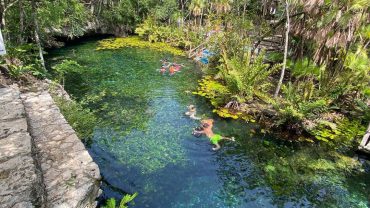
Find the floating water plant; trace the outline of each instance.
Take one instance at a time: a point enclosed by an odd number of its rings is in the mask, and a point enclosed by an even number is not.
[[[118,49],[126,47],[148,48],[149,48],[156,51],[168,53],[179,56],[185,56],[185,52],[182,50],[175,47],[169,45],[169,44],[161,42],[156,42],[152,43],[152,42],[145,41],[136,36],[132,37],[118,38],[107,39],[100,41],[99,42],[99,46],[95,49],[97,50],[114,49]]]

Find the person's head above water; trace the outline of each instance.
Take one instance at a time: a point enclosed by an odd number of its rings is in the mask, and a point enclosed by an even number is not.
[[[190,111],[195,111],[196,109],[194,105],[189,105],[188,108]]]
[[[212,119],[206,119],[201,121],[203,127],[208,128],[208,127],[212,127],[214,122],[214,120]]]

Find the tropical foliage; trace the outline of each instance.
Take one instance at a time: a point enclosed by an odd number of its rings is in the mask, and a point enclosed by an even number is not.
[[[124,195],[119,204],[119,205],[116,204],[116,200],[113,198],[108,199],[105,206],[102,207],[105,208],[128,208],[128,204],[134,200],[137,197],[138,193],[133,193],[135,194],[128,194]]]

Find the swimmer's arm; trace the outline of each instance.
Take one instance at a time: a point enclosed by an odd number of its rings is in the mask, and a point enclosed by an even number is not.
[[[193,130],[194,133],[204,134],[205,133],[204,130],[199,131],[194,129]]]
[[[200,120],[202,118],[197,117],[194,115],[190,115],[190,119],[191,118],[195,120]]]

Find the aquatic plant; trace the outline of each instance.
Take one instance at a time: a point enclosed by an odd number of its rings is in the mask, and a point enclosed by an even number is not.
[[[107,200],[106,205],[101,208],[128,208],[127,204],[131,202],[137,197],[138,193],[133,193],[135,194],[128,194],[124,195],[120,202],[119,206],[116,205],[116,201],[115,198],[111,198]]]
[[[160,170],[170,165],[175,165],[180,167],[184,165],[186,161],[185,152],[181,145],[181,135],[187,134],[183,129],[179,129],[168,123],[161,123],[161,129],[151,127],[144,132],[132,128],[126,135],[121,135],[120,130],[116,131],[108,128],[96,128],[94,135],[99,139],[96,141],[102,149],[111,152],[117,159],[123,165],[134,168],[140,171],[141,174],[150,174]]]
[[[149,48],[156,51],[168,53],[179,56],[185,56],[185,52],[183,50],[173,47],[166,43],[160,42],[150,42],[142,40],[137,36],[133,36],[131,37],[119,38],[107,39],[100,41],[99,42],[99,46],[95,49],[98,50],[110,50],[122,48],[127,47],[148,48]]]
[[[351,121],[344,117],[343,119],[331,122],[323,120],[320,120],[318,125],[310,131],[312,135],[314,135],[317,140],[325,142],[337,148],[351,148],[353,145],[353,143],[359,142],[363,135],[366,130],[366,126],[362,124],[359,120],[353,120]]]
[[[151,115],[150,111],[143,111],[143,109],[148,109],[149,107],[148,100],[141,97],[146,95],[144,91],[130,91],[133,89],[125,88],[131,92],[126,91],[119,93],[121,91],[114,91],[103,84],[96,87],[94,92],[87,94],[81,102],[90,107],[95,109],[96,113],[103,120],[99,123],[101,127],[108,126],[113,129],[121,132],[119,136],[124,136],[131,132],[134,129],[145,130],[147,126],[147,120]]]
[[[247,143],[253,143],[253,147],[245,150],[253,155],[252,160],[256,166],[260,168],[263,176],[262,180],[271,188],[275,197],[276,203],[279,207],[284,205],[284,200],[279,202],[279,197],[284,199],[287,197],[299,201],[304,197],[309,201],[320,206],[338,204],[345,204],[346,207],[362,207],[357,205],[358,201],[365,200],[362,195],[353,196],[353,199],[349,199],[350,192],[361,192],[361,190],[355,190],[349,191],[349,175],[353,177],[357,175],[365,177],[366,175],[360,162],[355,158],[350,157],[326,147],[320,146],[315,144],[307,146],[297,147],[296,144],[287,143],[279,144],[281,141],[269,140],[249,141],[244,141]]]
[[[345,176],[355,170],[361,169],[361,164],[352,158],[345,156],[334,151],[329,151],[329,155],[321,148],[316,151],[315,155],[308,149],[300,150],[289,156],[285,155],[285,156],[282,155],[278,157],[272,158],[268,161],[263,169],[266,176],[267,181],[271,186],[277,195],[295,195],[296,187],[300,184],[306,186],[314,184],[318,177],[328,180],[337,179],[331,177],[340,177],[339,181],[343,180]]]

